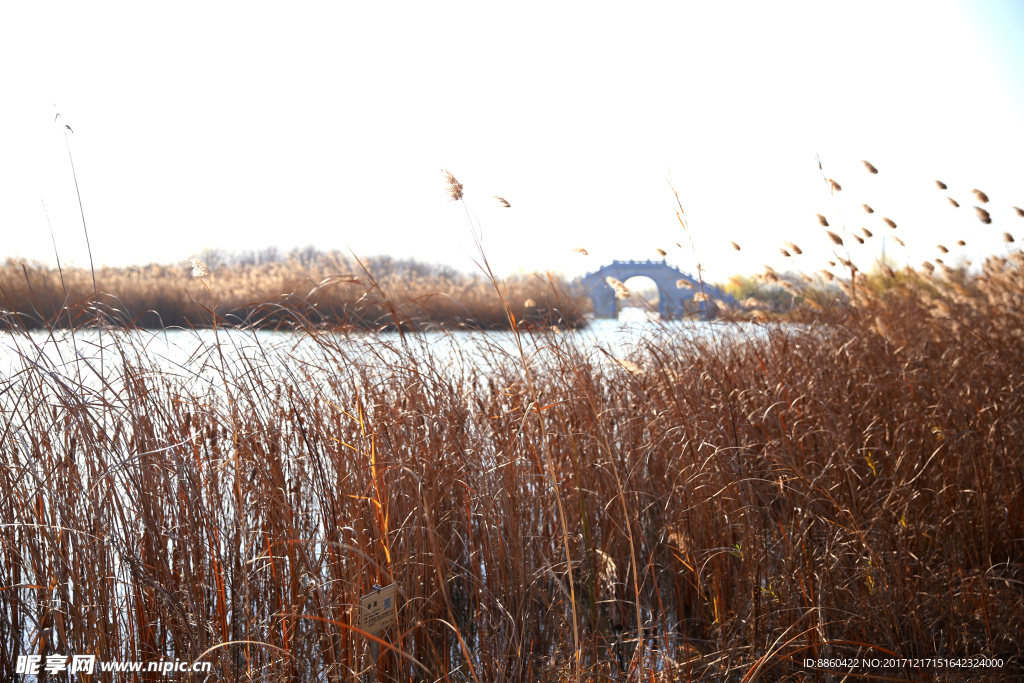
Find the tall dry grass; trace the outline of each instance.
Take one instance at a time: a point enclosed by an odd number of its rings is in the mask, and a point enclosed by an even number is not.
[[[0,671],[10,680],[18,654],[97,654],[102,660],[211,660],[218,681],[349,681],[370,666],[354,608],[374,584],[399,584],[398,624],[384,635],[377,675],[384,681],[726,680],[843,680],[845,675],[901,680],[1021,680],[1024,615],[1024,253],[1008,250],[975,275],[948,268],[865,273],[837,251],[846,275],[829,275],[842,296],[813,298],[814,281],[784,278],[802,324],[662,326],[623,356],[620,350],[546,327],[519,330],[517,304],[497,280],[490,281],[511,332],[472,339],[453,334],[434,342],[419,334],[352,337],[328,333],[288,306],[279,315],[300,331],[281,345],[239,332],[206,340],[188,362],[160,360],[149,335],[133,330],[102,336],[106,365],[89,362],[100,336],[84,330],[55,346],[55,334],[30,334],[7,315],[19,353],[0,387]],[[907,658],[911,663],[844,670],[804,665],[804,659]],[[998,659],[997,668],[936,668],[928,659]],[[215,272],[207,293],[219,308],[230,289]],[[396,306],[380,286],[381,307]]]
[[[212,326],[214,311],[221,322],[265,328],[306,325],[374,329],[388,328],[425,329],[440,327],[483,329],[508,328],[509,322],[500,297],[484,277],[411,261],[397,261],[384,257],[359,260],[340,253],[296,252],[267,260],[237,259],[215,254],[211,284],[215,294],[213,303],[201,282],[190,277],[191,265],[154,265],[89,269],[52,267],[8,259],[0,267],[0,312],[18,314],[4,316],[4,324],[31,329],[92,325],[99,319],[111,325],[149,328]],[[519,320],[532,324],[580,325],[586,302],[577,294],[564,297],[559,293],[568,288],[553,275],[519,275],[506,279],[507,295]]]
[[[9,680],[19,653],[46,653],[97,653],[101,659],[206,658],[222,680],[350,680],[368,665],[351,609],[373,584],[399,583],[400,619],[380,657],[381,680],[556,680],[578,669],[587,679],[778,680],[801,670],[804,657],[999,657],[1005,667],[981,672],[989,681],[1019,678],[1024,608],[1024,418],[1019,368],[1024,367],[1024,258],[1017,251],[962,288],[911,276],[880,294],[864,286],[847,305],[820,311],[803,326],[728,327],[719,334],[675,336],[668,327],[618,363],[608,362],[611,351],[564,334],[523,335],[524,356],[496,343],[431,345],[417,335],[348,339],[307,328],[304,351],[208,353],[204,378],[156,365],[140,333],[106,335],[107,350],[121,360],[104,371],[32,349],[46,337],[18,335],[24,355],[2,386],[0,445],[0,666]],[[959,678],[955,673],[906,667],[868,672],[904,680]],[[581,648],[574,655],[572,594]]]

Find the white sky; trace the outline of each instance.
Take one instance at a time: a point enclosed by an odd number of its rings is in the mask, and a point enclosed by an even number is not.
[[[895,219],[914,264],[936,255],[939,241],[970,260],[1001,250],[1004,229],[1024,238],[1024,220],[1012,215],[1010,205],[1024,206],[1024,50],[1011,43],[1024,29],[1021,5],[934,0],[924,3],[741,3],[587,4],[257,3],[3,4],[0,15],[0,258],[13,255],[52,261],[53,248],[42,203],[45,199],[62,261],[88,264],[59,114],[75,130],[70,138],[96,263],[175,262],[210,246],[235,250],[308,245],[447,262],[470,270],[473,245],[464,208],[447,202],[439,167],[447,167],[464,183],[470,211],[483,229],[486,253],[498,271],[545,268],[573,275],[618,258],[648,258],[664,247],[671,261],[692,272],[696,262],[674,214],[668,172],[682,199],[698,253],[711,278],[787,265],[777,251],[783,239],[797,242],[807,253],[797,264],[811,271],[821,266],[829,245],[813,213],[877,233],[853,255],[865,266],[881,248],[882,215]],[[970,189],[987,191],[994,223],[984,227],[974,216]],[[816,151],[843,188],[838,203],[830,197],[813,160]],[[931,182],[941,178],[964,207],[954,211]],[[868,176],[859,160],[874,162],[881,174]],[[875,206],[873,218],[859,211],[861,201]],[[508,198],[513,208],[504,210],[491,195]],[[591,251],[588,258],[570,252],[577,244]]]

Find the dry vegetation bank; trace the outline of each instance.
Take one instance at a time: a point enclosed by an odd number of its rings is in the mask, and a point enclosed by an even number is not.
[[[508,328],[509,320],[497,291],[481,276],[420,262],[379,257],[359,261],[338,252],[324,253],[308,249],[280,255],[273,251],[236,255],[208,251],[202,255],[214,276],[205,283],[190,276],[191,264],[97,268],[95,289],[89,268],[58,268],[7,259],[0,267],[0,313],[18,313],[4,316],[2,323],[29,329],[93,325],[98,313],[107,324],[155,329],[170,327],[211,327],[211,308],[216,311],[218,323],[263,328],[314,326],[369,329],[395,328],[400,323],[406,330],[436,327],[480,329]],[[588,300],[562,295],[563,285],[558,279],[538,274],[513,276],[505,281],[516,319],[527,324],[579,325]]]

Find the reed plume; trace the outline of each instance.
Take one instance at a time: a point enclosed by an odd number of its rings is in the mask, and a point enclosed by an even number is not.
[[[458,182],[452,173],[448,170],[442,168],[441,170],[445,177],[446,186],[446,191],[449,195],[450,201],[458,201],[463,199],[463,194],[464,188],[462,184]]]
[[[861,230],[865,237],[869,238],[873,237],[873,233],[869,230],[866,228],[864,228],[862,226]]]
[[[739,244],[738,244],[734,241],[730,241],[730,244],[735,251],[741,251],[741,248]]]
[[[867,160],[861,160],[861,162],[869,173],[873,174],[877,174],[878,172],[877,168]]]
[[[888,236],[899,245],[902,247],[906,247],[905,246],[904,242],[898,237],[899,236],[893,235]]]
[[[825,216],[819,213],[815,214],[819,223],[823,227],[829,227],[829,224]]]
[[[829,238],[834,244],[839,246],[843,245],[843,240],[839,235],[834,232],[830,231],[826,231]]]
[[[989,198],[986,193],[976,188],[972,190],[972,191],[979,202],[984,203],[989,203]]]
[[[872,207],[865,203],[866,204],[862,204],[862,207],[865,212],[869,214],[874,213],[874,209]]]
[[[210,272],[205,263],[201,260],[197,258],[191,258],[190,262],[192,266],[192,278],[204,278],[209,276]]]
[[[976,205],[974,208],[977,216],[980,221],[985,224],[991,224],[992,220],[989,212],[985,209]]]
[[[948,189],[946,184],[943,182],[939,180],[935,180],[934,182],[939,190],[944,190]]]
[[[883,216],[882,220],[889,228],[894,229],[898,226],[897,225],[894,221],[889,218]]]
[[[937,248],[941,253],[945,254],[949,251],[944,245],[940,244],[938,246],[937,244]]]
[[[615,292],[617,299],[626,299],[630,297],[630,290],[621,281],[611,276],[606,277],[606,282]]]
[[[947,196],[946,198],[949,203],[955,208],[959,208],[960,206],[958,202],[954,199],[951,197]]]

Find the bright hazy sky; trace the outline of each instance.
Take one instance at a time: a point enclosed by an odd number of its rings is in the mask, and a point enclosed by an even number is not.
[[[482,230],[486,252],[497,270],[548,269],[574,274],[616,259],[655,257],[658,246],[669,251],[669,261],[693,272],[695,254],[675,217],[669,175],[684,205],[696,251],[712,279],[769,266],[792,268],[777,252],[785,239],[806,250],[794,265],[814,271],[828,255],[828,243],[814,213],[850,230],[868,227],[877,236],[851,252],[865,266],[881,250],[882,216],[892,217],[911,253],[888,241],[885,248],[902,262],[935,257],[940,242],[953,249],[946,262],[1004,251],[1002,231],[1024,238],[1024,222],[1009,209],[1024,202],[1024,2],[888,2],[877,3],[678,2],[653,4],[458,3],[4,3],[0,13],[0,255],[53,261],[45,202],[62,262],[88,263],[61,122],[67,125],[96,263],[177,262],[209,246],[237,250],[308,245],[447,262],[470,270],[474,245],[464,207],[447,201],[439,167],[449,168],[465,186],[468,210]],[[993,225],[981,225],[972,209],[974,187],[989,193]],[[817,170],[815,152],[843,189],[834,200]],[[944,180],[963,208],[953,210],[931,181]],[[858,160],[869,159],[881,172],[866,173]],[[877,209],[872,217],[859,210],[863,201]],[[513,207],[505,210],[491,195],[504,196]],[[571,253],[575,245],[589,249],[589,258]]]

